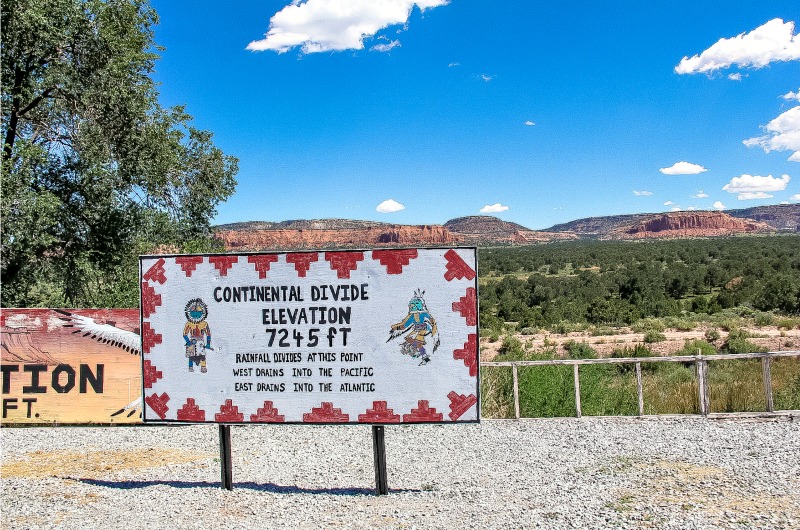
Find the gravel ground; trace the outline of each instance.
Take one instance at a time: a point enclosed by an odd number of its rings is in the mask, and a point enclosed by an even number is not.
[[[511,420],[488,420],[478,425],[442,426],[386,426],[386,441],[390,495],[375,497],[371,431],[368,426],[232,426],[234,490],[221,490],[217,426],[2,429],[2,528],[293,528],[670,528],[800,528],[800,421],[783,418],[774,420],[715,420],[688,418],[606,418]]]

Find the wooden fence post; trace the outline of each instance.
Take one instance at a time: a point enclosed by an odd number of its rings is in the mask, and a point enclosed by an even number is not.
[[[582,414],[581,413],[580,388],[579,377],[579,364],[573,364],[574,370],[574,380],[575,394],[576,408],[577,418],[581,418]]]
[[[774,412],[774,408],[772,388],[771,377],[771,358],[766,356],[762,358],[762,365],[763,379],[767,412]]]
[[[644,416],[643,392],[642,377],[641,362],[637,362],[635,365],[637,386],[638,404],[638,412],[639,416]]]
[[[516,364],[512,364],[513,388],[513,393],[515,412],[515,418],[520,420],[520,403],[519,398],[518,375],[518,370]]]
[[[709,400],[707,376],[707,361],[703,360],[701,352],[696,359],[696,368],[698,380],[698,386],[700,410],[701,415],[706,416],[709,414]]]

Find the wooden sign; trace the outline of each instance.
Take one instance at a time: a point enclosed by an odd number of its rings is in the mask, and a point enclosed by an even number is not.
[[[287,423],[429,423],[478,422],[478,359],[476,249],[455,249],[389,249],[358,251],[220,255],[144,256],[140,259],[144,422]]]
[[[87,310],[83,309],[1,309],[0,314],[2,353],[0,368],[2,375],[2,425],[38,424],[96,424],[141,423],[141,371],[139,327],[139,311],[134,309]]]

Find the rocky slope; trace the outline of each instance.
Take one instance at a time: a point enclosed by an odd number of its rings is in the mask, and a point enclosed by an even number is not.
[[[534,231],[515,223],[504,221],[492,216],[469,216],[453,219],[443,225],[453,233],[458,235],[464,243],[477,245],[506,244],[525,244],[578,238],[576,234]]]
[[[747,219],[739,219],[721,212],[696,212],[676,212],[650,216],[629,225],[619,227],[600,237],[604,239],[641,239],[664,238],[712,237],[751,233],[764,233],[775,232],[774,228],[764,223]]]

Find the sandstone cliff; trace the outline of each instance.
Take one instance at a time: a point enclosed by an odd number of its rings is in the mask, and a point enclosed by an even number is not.
[[[428,246],[457,244],[461,240],[441,225],[422,225],[418,226],[381,224],[376,226],[341,228],[285,229],[226,229],[222,226],[216,230],[215,237],[224,242],[227,251],[290,250],[308,248],[323,248],[391,246]],[[316,226],[323,226],[320,221]]]
[[[715,237],[751,233],[766,233],[775,232],[774,228],[765,223],[746,219],[739,219],[721,212],[676,212],[649,216],[630,225],[619,227],[609,232],[603,239],[637,239],[662,238]]]

